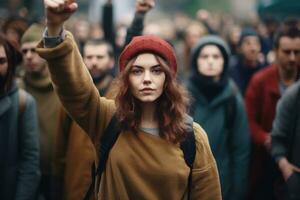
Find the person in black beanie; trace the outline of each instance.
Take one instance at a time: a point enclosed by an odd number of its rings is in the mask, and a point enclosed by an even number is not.
[[[230,59],[230,75],[237,85],[239,89],[244,97],[245,92],[250,81],[252,76],[259,70],[266,66],[266,62],[264,57],[261,51],[261,43],[260,38],[258,34],[254,29],[250,27],[245,27],[242,31],[240,39],[238,45],[239,49],[238,55],[234,56]]]
[[[194,99],[190,113],[196,122],[200,123],[207,132],[212,151],[217,162],[220,177],[223,199],[243,199],[245,196],[245,190],[247,181],[250,144],[248,125],[242,98],[238,90],[234,84],[229,78],[228,71],[228,65],[230,53],[229,48],[225,42],[220,37],[214,36],[205,36],[193,48],[191,56],[191,74],[187,82],[188,89]]]

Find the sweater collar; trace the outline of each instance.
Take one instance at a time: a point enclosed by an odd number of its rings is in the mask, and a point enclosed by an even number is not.
[[[49,75],[33,74],[31,74],[27,73],[24,78],[24,80],[25,84],[31,87],[36,89],[48,91],[49,90],[53,90],[53,88],[51,80]]]

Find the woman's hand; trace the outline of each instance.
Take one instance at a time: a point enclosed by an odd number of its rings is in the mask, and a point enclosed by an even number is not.
[[[45,11],[46,15],[46,22],[48,30],[48,34],[50,37],[53,36],[58,36],[62,28],[64,23],[77,9],[78,5],[72,0],[44,0]]]

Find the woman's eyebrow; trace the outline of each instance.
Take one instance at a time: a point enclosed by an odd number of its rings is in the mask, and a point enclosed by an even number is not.
[[[132,68],[136,67],[135,68],[143,69],[144,67],[137,65],[132,65]]]
[[[152,68],[160,68],[161,66],[162,65],[158,64],[151,67]]]

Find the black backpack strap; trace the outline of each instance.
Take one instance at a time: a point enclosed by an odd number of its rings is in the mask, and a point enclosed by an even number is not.
[[[193,126],[193,118],[189,116],[186,117],[187,131],[187,136],[185,140],[181,143],[180,147],[183,152],[185,161],[188,166],[189,166],[190,170],[189,176],[188,179],[188,199],[190,199],[191,190],[192,184],[192,174],[193,164],[195,159],[196,151],[196,144],[194,131]]]
[[[98,176],[98,174],[101,178],[101,175],[105,168],[108,157],[109,154],[111,149],[115,143],[120,133],[120,130],[118,125],[118,121],[115,115],[114,115],[111,120],[107,128],[106,129],[104,134],[102,138],[101,139],[101,145],[99,151],[99,165],[96,171],[96,176]]]
[[[118,124],[118,120],[114,114],[108,126],[105,130],[103,137],[101,139],[101,143],[99,151],[99,164],[97,170],[95,166],[96,165],[92,165],[92,183],[84,199],[85,200],[89,200],[92,194],[93,194],[93,190],[95,185],[96,178],[98,175],[99,180],[101,180],[101,176],[105,168],[108,157],[111,149],[115,143],[118,137],[120,132]]]

